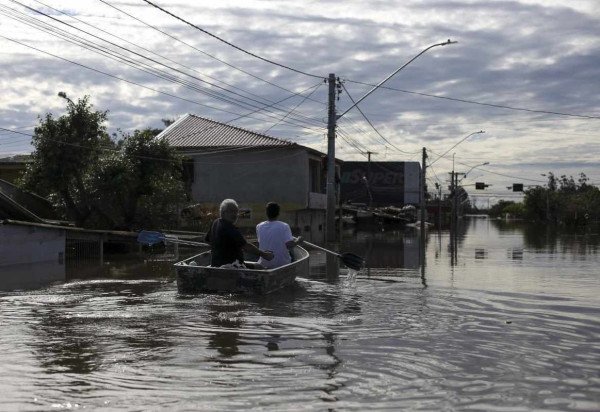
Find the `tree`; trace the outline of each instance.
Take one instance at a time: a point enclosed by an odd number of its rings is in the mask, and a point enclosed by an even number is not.
[[[56,118],[49,112],[44,118],[40,118],[40,124],[35,128],[32,143],[34,151],[31,157],[32,162],[28,166],[22,180],[23,185],[29,189],[51,198],[60,209],[64,210],[67,218],[75,221],[77,225],[83,225],[93,211],[93,207],[87,182],[104,151],[114,149],[114,145],[106,132],[105,122],[107,118],[107,111],[93,111],[93,107],[89,102],[89,97],[85,96],[76,103],[69,100],[67,106],[67,114]]]
[[[577,181],[571,176],[561,175],[559,180],[550,172],[548,176],[548,187],[535,186],[525,192],[524,204],[526,215],[530,218],[536,220],[545,220],[571,225],[585,224],[591,221],[597,221],[600,217],[600,190],[595,186],[589,185],[587,176],[582,172]]]
[[[63,214],[65,219],[74,220],[77,226],[110,229],[137,229],[143,227],[155,227],[172,222],[177,216],[178,209],[185,201],[184,185],[181,176],[181,160],[166,140],[156,138],[157,132],[154,128],[118,136],[112,141],[106,132],[107,112],[94,111],[87,96],[75,103],[69,100],[66,115],[56,118],[50,113],[40,120],[33,139],[34,150],[32,160],[21,182],[24,186],[51,199]]]
[[[515,203],[516,202],[504,200],[500,200],[494,205],[489,209],[488,214],[493,217],[497,217],[502,216],[506,213],[507,213],[505,209],[509,208],[514,207]]]
[[[171,223],[177,217],[178,209],[185,201],[184,183],[181,176],[182,170],[182,161],[165,139],[157,139],[152,128],[123,135],[118,143],[118,151],[102,159],[92,185],[95,189],[95,201],[104,204],[105,214],[104,218],[109,218],[112,226],[121,229],[138,229],[144,227],[155,227]]]

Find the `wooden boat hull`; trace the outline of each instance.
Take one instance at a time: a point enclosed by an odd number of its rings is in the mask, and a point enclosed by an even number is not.
[[[177,273],[177,285],[179,293],[187,294],[206,293],[231,293],[253,295],[260,295],[267,294],[291,285],[298,275],[307,276],[309,269],[309,253],[304,249],[296,245],[292,251],[295,260],[287,265],[273,269],[242,269],[210,267],[210,251],[202,253],[177,263],[174,265]]]

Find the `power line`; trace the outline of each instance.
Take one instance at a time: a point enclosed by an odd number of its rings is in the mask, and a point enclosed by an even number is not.
[[[58,12],[103,33],[107,34],[112,37],[118,39],[154,55],[176,64],[189,70],[195,72],[213,80],[253,96],[255,96],[264,100],[269,101],[269,100],[263,97],[249,91],[241,88],[199,71],[198,70],[176,61],[169,58],[121,37],[100,28],[84,21],[84,20],[78,18],[59,9],[54,8],[38,0],[33,0],[37,3],[45,7]]]
[[[397,147],[382,135],[374,125],[365,114],[356,103],[346,88],[343,82],[341,82],[343,88],[346,92],[348,96],[359,112],[367,122],[378,135],[387,143],[395,149],[400,152],[407,154],[413,154],[408,152],[407,152]]]
[[[119,8],[111,4],[105,0],[98,0],[107,6],[112,8],[138,22],[168,37],[173,40],[178,42],[198,52],[235,70],[279,89],[290,93],[295,94],[295,92],[268,80],[255,75],[226,61],[219,58],[198,48],[159,28],[150,24]],[[317,100],[311,99],[313,101],[326,106],[326,103]]]
[[[316,92],[316,90],[324,83],[320,82],[319,82],[309,94],[308,94],[293,108],[278,122],[270,126],[270,127],[263,131],[263,134],[267,132],[273,128],[278,125],[290,115],[298,109],[312,94]]]
[[[305,72],[260,56],[254,53],[240,47],[192,23],[168,11],[152,2],[147,0],[142,0],[145,2],[163,12],[188,25],[220,41],[244,53],[263,61],[294,72],[308,76],[316,78],[325,79],[325,77]]]
[[[195,135],[203,133],[214,128],[218,127],[222,125],[227,125],[232,122],[241,118],[248,117],[252,114],[262,109],[259,109],[242,115],[240,115],[225,122],[215,122],[216,124],[212,126],[209,126],[201,130],[195,131],[178,137],[172,141],[172,143],[186,138]],[[322,83],[320,82],[316,85],[308,88],[298,93],[300,95],[305,92],[311,89],[318,88]],[[296,96],[289,96],[273,104],[277,104]],[[321,133],[321,130],[316,131],[312,129],[307,129],[313,133]]]
[[[217,150],[197,153],[187,152],[181,156],[190,155],[198,156],[203,155],[209,156],[210,155],[226,153],[242,150],[250,150],[254,147],[237,147],[229,149]],[[300,153],[293,153],[295,154],[277,157],[275,158],[271,157],[257,161],[252,161],[233,163],[229,162],[221,163],[202,163],[205,164],[257,164],[296,156]],[[42,138],[59,144],[81,148],[88,149],[88,147],[79,144],[66,142],[44,136],[37,135],[38,138]],[[178,163],[179,159],[172,159],[150,156],[136,155],[135,158],[161,161]],[[8,131],[27,136],[31,138],[37,136],[0,127],[0,130]],[[117,149],[104,146],[100,146],[99,149],[105,151],[118,153],[121,152]],[[270,152],[280,149],[278,148],[270,148],[265,150],[255,151],[252,153],[263,153]]]
[[[203,107],[204,107],[238,116],[241,114],[235,112],[202,103],[153,88],[103,71],[68,59],[32,46],[11,38],[1,35],[0,37],[7,40],[42,53],[75,65],[104,75],[124,82],[138,86],[151,91],[184,101]],[[300,126],[309,129],[305,126]]]
[[[485,133],[484,131],[480,131],[478,132],[472,133],[466,136],[459,141],[450,148],[445,152],[437,158],[432,162],[429,164],[432,165],[438,161],[438,160],[444,156],[453,149],[468,138],[473,135],[479,133]]]
[[[498,104],[478,102],[478,101],[436,95],[430,94],[399,89],[387,86],[381,86],[381,88],[404,93],[428,97],[458,102],[478,105],[491,107],[511,110],[545,114],[580,118],[591,119],[600,119],[600,116],[596,116],[576,114],[561,112],[541,110],[532,109]],[[375,86],[375,85],[368,83],[356,81],[348,79],[343,80],[348,82],[368,86]]]
[[[487,173],[511,178],[511,179],[522,180],[530,181],[540,183],[545,183],[545,181],[540,180],[536,179],[532,179],[510,175],[505,174],[484,169],[480,167],[479,166],[477,170],[482,171]],[[472,168],[476,166],[468,164],[456,160],[456,163],[458,163],[464,166],[470,167]],[[436,161],[440,158],[444,157],[446,155],[439,155],[434,151],[433,150],[428,148],[427,150],[439,156],[436,160]]]
[[[193,90],[210,96],[228,103],[246,108],[245,106],[256,108],[257,106],[251,103],[244,102],[220,95],[212,91],[200,89],[198,86],[150,66],[141,66],[149,68],[150,72],[144,68],[137,67],[140,63],[129,59],[128,57],[113,51],[107,52],[109,49],[90,43],[78,38],[73,38],[71,34],[63,31],[52,26],[38,21],[40,23],[33,23],[40,31],[41,24],[49,26],[54,35],[64,38],[63,36],[68,37],[67,41],[78,44],[82,47],[89,49],[91,47],[103,55],[109,54],[107,57],[121,61],[134,68],[168,81],[175,82]],[[239,96],[253,101],[259,104],[264,105],[263,103],[216,85],[172,67],[159,62],[153,59],[123,47],[66,23],[44,13],[24,5],[16,0],[10,0],[14,3],[16,3],[30,10],[43,15],[77,30],[141,57],[195,79]],[[268,105],[261,108],[267,112],[274,113],[266,108],[274,105]],[[304,127],[304,126],[285,121],[296,126]],[[8,8],[8,10],[21,14],[15,10]],[[307,123],[306,121],[297,118],[296,120]],[[63,34],[55,34],[57,30]]]

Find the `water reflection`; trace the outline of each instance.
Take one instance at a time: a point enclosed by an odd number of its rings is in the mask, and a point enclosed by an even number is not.
[[[373,231],[366,232],[362,231],[344,231],[343,245],[344,249],[365,257],[367,268],[408,268],[415,269],[419,268],[423,259],[421,251],[420,238],[420,231],[414,228],[409,228],[405,230]]]
[[[557,233],[555,240],[536,249],[525,241],[526,226],[481,220],[469,223],[455,242],[449,232],[427,231],[421,238],[418,231],[353,232],[340,248],[364,256],[370,250],[370,267],[351,282],[343,275],[337,280],[327,279],[324,254],[312,253],[310,277],[300,279],[290,288],[261,298],[224,295],[178,295],[171,272],[132,266],[129,275],[124,264],[101,279],[94,273],[73,274],[66,283],[34,291],[0,293],[0,391],[0,410],[43,409],[72,405],[90,409],[261,410],[287,410],[301,407],[308,410],[501,410],[600,410],[598,354],[600,350],[597,235]],[[454,258],[446,252],[453,241]],[[412,246],[423,244],[425,253]]]
[[[230,358],[241,353],[238,347],[240,344],[240,334],[237,330],[243,325],[243,317],[240,312],[240,307],[233,305],[222,305],[212,304],[208,306],[209,314],[210,324],[216,326],[215,330],[211,335],[208,342],[208,349],[216,349],[223,358]]]
[[[523,248],[511,248],[506,252],[508,252],[507,255],[509,259],[516,260],[523,260],[523,252],[524,254]]]
[[[169,336],[162,331],[165,327],[170,328],[175,325],[159,313],[154,313],[152,317],[139,316],[144,310],[144,306],[153,304],[152,300],[145,298],[161,288],[162,282],[152,281],[97,281],[93,282],[75,282],[53,290],[54,297],[41,295],[37,305],[32,308],[31,315],[37,321],[30,326],[31,338],[24,342],[32,347],[46,373],[92,373],[110,361],[104,358],[107,354],[103,342],[113,344],[119,341],[126,346],[130,355],[134,354],[147,360],[159,360],[164,354],[164,350],[171,346]],[[139,359],[128,358],[122,362],[134,362]],[[119,333],[115,333],[115,321],[118,322]]]
[[[61,310],[50,309],[44,311],[32,310],[33,316],[39,320],[39,324],[32,328],[32,333],[36,337],[30,343],[45,373],[90,373],[98,369],[101,364],[101,355],[96,344],[95,336],[86,332],[82,320],[64,314]]]
[[[486,249],[480,248],[476,248],[475,251],[475,259],[484,259],[487,257],[487,253]]]

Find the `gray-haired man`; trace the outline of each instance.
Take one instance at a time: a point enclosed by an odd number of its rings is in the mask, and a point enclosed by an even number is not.
[[[239,207],[236,201],[232,199],[224,199],[220,206],[220,218],[214,220],[210,229],[205,236],[205,241],[211,245],[211,266],[215,267],[219,267],[223,265],[233,263],[237,260],[241,263],[244,263],[244,251],[254,254],[267,261],[273,259],[273,253],[270,251],[262,251],[252,244],[247,242],[243,235],[235,225],[238,217]],[[246,266],[253,266],[249,261]]]

